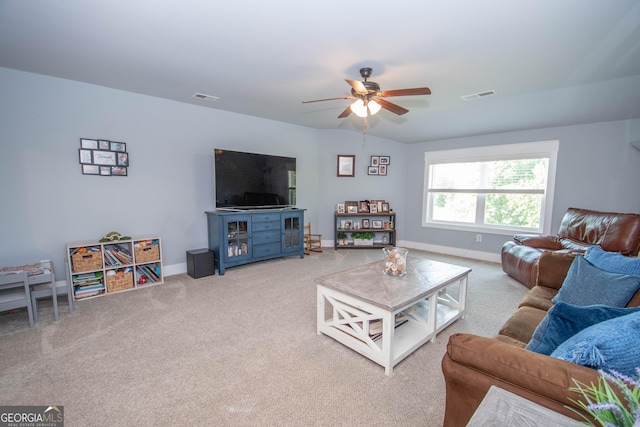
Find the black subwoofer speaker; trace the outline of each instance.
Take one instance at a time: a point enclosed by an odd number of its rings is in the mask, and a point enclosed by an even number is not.
[[[213,251],[206,249],[198,249],[196,250],[190,250],[186,252],[187,260],[187,271],[188,275],[195,279],[203,277],[210,276],[215,274],[214,257]]]

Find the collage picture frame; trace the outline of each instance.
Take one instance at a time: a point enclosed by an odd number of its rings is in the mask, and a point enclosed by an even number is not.
[[[79,161],[83,175],[111,176],[128,176],[129,160],[129,153],[127,152],[126,143],[99,139],[80,138]]]
[[[370,158],[370,163],[368,166],[368,175],[377,175],[386,176],[387,174],[388,167],[390,164],[390,156],[386,155],[383,156],[379,155],[372,155]]]

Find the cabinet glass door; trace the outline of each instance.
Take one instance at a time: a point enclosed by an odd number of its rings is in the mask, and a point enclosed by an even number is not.
[[[283,216],[283,226],[284,234],[283,245],[284,249],[291,248],[297,248],[301,245],[300,238],[300,218],[297,216],[293,217]]]
[[[238,220],[236,221],[228,221],[226,225],[227,233],[227,258],[232,259],[238,257],[245,257],[249,256],[249,232],[248,234],[249,224],[248,220]]]

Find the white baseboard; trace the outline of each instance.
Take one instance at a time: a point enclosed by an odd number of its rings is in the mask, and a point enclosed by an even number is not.
[[[401,241],[396,245],[412,249],[411,248],[448,255],[456,256],[501,264],[501,255],[499,254],[478,251],[466,249],[442,246],[438,245],[427,244],[419,242]]]
[[[166,277],[167,276],[171,276],[180,274],[187,273],[187,264],[186,262],[184,263],[169,265],[164,265],[163,267],[164,271],[163,275]]]

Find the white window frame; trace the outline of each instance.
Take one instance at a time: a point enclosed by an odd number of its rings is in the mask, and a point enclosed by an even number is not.
[[[519,232],[538,234],[551,234],[551,228],[558,148],[559,148],[559,140],[548,140],[550,141],[531,142],[449,150],[425,152],[425,167],[424,172],[422,226],[426,227],[510,235]],[[542,155],[549,158],[548,164],[547,181],[541,208],[542,226],[537,229],[518,227],[509,227],[497,225],[488,225],[476,223],[468,224],[457,222],[435,221],[428,219],[429,184],[429,166],[433,164],[512,159],[517,158],[538,157]]]

